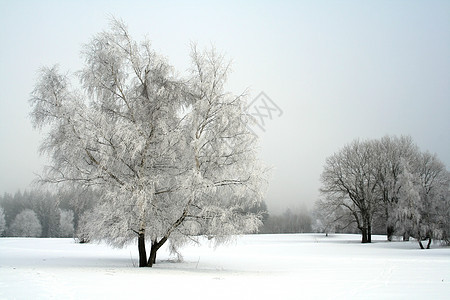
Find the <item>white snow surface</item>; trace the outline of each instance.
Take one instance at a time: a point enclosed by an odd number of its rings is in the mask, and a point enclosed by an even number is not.
[[[0,238],[0,299],[132,299],[136,297],[146,299],[450,299],[450,248],[435,245],[429,250],[420,250],[416,242],[386,242],[384,236],[375,236],[373,244],[361,244],[359,235],[292,234],[288,235],[249,235],[237,237],[228,244],[214,248],[210,241],[204,240],[199,244],[194,244],[181,249],[184,259],[181,263],[164,246],[158,253],[157,264],[152,268],[137,268],[137,245],[121,249],[113,249],[103,244],[78,244],[72,239]]]

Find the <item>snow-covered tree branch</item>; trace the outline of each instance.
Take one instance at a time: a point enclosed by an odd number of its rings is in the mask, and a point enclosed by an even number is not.
[[[258,214],[242,214],[242,208],[261,201],[265,172],[257,157],[257,140],[248,127],[251,120],[245,111],[245,95],[235,96],[223,89],[229,70],[229,62],[215,51],[199,51],[194,45],[191,52],[192,68],[187,78],[176,77],[174,69],[164,58],[153,51],[148,41],[138,43],[133,40],[122,22],[113,19],[110,30],[97,34],[82,49],[85,65],[76,75],[82,84],[79,90],[70,85],[71,76],[61,74],[57,67],[43,68],[31,99],[33,124],[37,129],[48,125],[48,132],[40,150],[51,157],[51,163],[43,177],[43,181],[51,183],[68,183],[91,187],[101,194],[100,202],[90,213],[89,222],[84,222],[83,233],[87,240],[105,240],[112,245],[120,247],[137,239],[141,266],[151,266],[155,263],[157,250],[170,238],[178,246],[186,236],[204,234],[224,238],[233,234],[256,231],[260,223]],[[145,246],[148,240],[152,243],[148,260]]]

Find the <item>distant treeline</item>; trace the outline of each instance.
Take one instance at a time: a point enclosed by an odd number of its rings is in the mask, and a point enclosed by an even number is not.
[[[267,207],[266,203],[263,201],[250,209],[249,208],[249,212],[258,214],[261,216],[261,220],[263,224],[259,229],[258,233],[265,234],[294,233],[302,233],[311,232],[312,228],[312,218],[308,209],[304,206],[295,209],[291,208],[287,208],[282,214],[269,213]]]
[[[97,197],[93,191],[76,191],[56,193],[52,193],[47,191],[33,190],[34,191],[17,192],[13,195],[6,193],[0,197],[0,236],[20,237],[73,237],[78,227],[78,222],[81,215],[87,210],[91,208]]]
[[[260,229],[260,233],[274,234],[283,233],[304,233],[311,232],[312,228],[312,219],[310,215],[308,210],[305,208],[294,210],[288,208],[281,214],[269,214],[265,221],[264,219],[263,225]]]
[[[17,192],[13,195],[6,193],[0,197],[0,236],[19,237],[73,237],[77,235],[80,219],[85,212],[92,208],[98,197],[95,192],[89,190],[54,193],[46,191],[32,190],[33,191]],[[248,212],[259,213],[263,224],[260,228],[259,233],[266,234],[291,233],[300,233],[311,232],[312,228],[312,218],[307,208],[303,207],[297,209],[287,208],[283,214],[272,214],[268,213],[265,201],[249,209]]]
[[[96,193],[90,190],[64,192],[54,193],[46,191],[32,190],[33,191],[18,192],[13,195],[6,193],[0,197],[0,236],[19,237],[76,237],[82,215],[93,207],[99,197]],[[333,222],[333,227],[324,228],[325,221],[318,210],[311,211],[304,206],[293,208],[288,208],[281,214],[269,213],[265,201],[246,210],[260,215],[262,223],[258,233],[265,234],[322,232],[349,233],[355,233],[359,231],[353,223],[347,224],[342,219],[342,222]],[[373,230],[375,234],[384,234],[384,224],[375,222]]]

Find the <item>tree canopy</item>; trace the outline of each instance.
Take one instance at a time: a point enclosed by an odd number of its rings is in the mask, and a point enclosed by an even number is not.
[[[436,156],[426,152],[421,152],[410,137],[391,137],[387,136],[377,140],[355,141],[345,146],[327,159],[321,176],[322,184],[321,190],[322,198],[317,205],[326,224],[337,222],[355,223],[362,235],[362,243],[371,242],[372,229],[375,221],[385,224],[389,240],[394,233],[403,235],[406,240],[410,235],[417,239],[422,248],[421,240],[426,239],[445,239],[449,237],[449,196],[450,176],[444,165]]]
[[[51,163],[43,177],[43,182],[81,185],[98,191],[101,196],[98,204],[90,212],[89,222],[83,222],[88,228],[83,229],[89,240],[104,240],[118,248],[137,239],[141,266],[151,266],[155,263],[156,251],[169,239],[179,246],[190,235],[212,235],[219,241],[233,234],[256,231],[260,223],[260,216],[252,213],[242,213],[243,209],[261,201],[265,172],[257,156],[257,139],[248,127],[252,120],[246,112],[245,94],[236,96],[226,91],[224,86],[229,72],[229,62],[214,50],[200,51],[193,45],[191,51],[192,66],[188,75],[181,79],[164,57],[153,51],[148,40],[138,43],[131,38],[125,25],[113,19],[110,30],[98,33],[83,48],[84,67],[74,75],[80,80],[81,88],[75,88],[69,75],[61,73],[57,66],[42,69],[31,99],[33,124],[37,129],[47,126],[48,132],[40,150],[51,157]],[[151,241],[150,257],[147,261],[145,240]]]

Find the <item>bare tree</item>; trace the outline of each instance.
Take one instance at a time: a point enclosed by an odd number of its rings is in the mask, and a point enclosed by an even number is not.
[[[378,181],[376,170],[375,160],[372,141],[363,141],[356,140],[327,159],[321,176],[322,186],[320,190],[327,203],[334,207],[342,207],[348,210],[352,215],[358,229],[361,231],[363,243],[371,243],[371,238],[373,217],[380,204],[376,192]]]
[[[355,222],[362,235],[362,242],[370,242],[372,226],[375,221],[386,224],[388,239],[396,232],[402,234],[406,240],[410,235],[418,239],[422,248],[422,239],[428,239],[430,245],[432,238],[445,239],[449,215],[448,208],[449,175],[442,162],[435,156],[427,152],[421,153],[418,148],[409,137],[386,137],[378,140],[373,140],[361,142],[357,140],[346,146],[341,150],[327,159],[322,176],[322,185],[321,192],[323,197],[319,203],[319,208],[326,221],[334,224],[343,220],[349,220]]]

